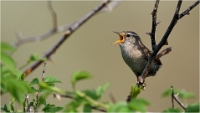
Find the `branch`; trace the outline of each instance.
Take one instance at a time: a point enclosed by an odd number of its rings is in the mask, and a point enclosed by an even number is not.
[[[116,0],[118,1],[113,1],[107,4],[106,7],[101,10],[101,12],[110,12],[120,4],[123,0]]]
[[[172,107],[173,109],[174,107],[174,102],[173,97],[174,93],[173,86],[171,86],[171,91],[172,91],[171,95]]]
[[[57,18],[55,10],[53,8],[50,0],[48,0],[47,3],[47,7],[52,17],[52,21],[53,27],[51,29],[44,33],[40,35],[36,36],[23,37],[23,36],[19,30],[16,34],[17,40],[14,44],[15,47],[18,47],[23,44],[30,42],[42,41],[57,33],[62,32],[67,30],[76,23],[79,21],[74,22],[74,23],[58,26],[57,25]],[[106,3],[106,7],[105,5],[104,8],[101,9],[101,12],[110,11],[111,11],[123,0],[115,1],[110,2],[111,1],[109,0],[105,0],[108,1],[109,1],[108,3],[104,2]]]
[[[44,83],[45,73],[45,67],[46,63],[44,61],[44,64],[42,74],[42,80]]]
[[[38,112],[38,108],[39,100],[39,95],[38,94],[40,93],[36,92],[36,101],[34,111],[36,113]]]
[[[47,1],[47,6],[52,16],[53,24],[53,29],[55,29],[56,31],[57,27],[57,16],[55,11],[54,10],[50,0]]]
[[[141,82],[138,84],[143,84],[150,68],[152,61],[156,59],[155,58],[158,52],[165,44],[170,34],[177,22],[180,18],[179,13],[180,7],[181,9],[182,0],[179,0],[177,6],[173,17],[170,24],[167,29],[164,35],[159,43],[156,47],[152,54],[148,57],[148,62],[145,67],[142,74],[139,78],[139,82]],[[198,5],[199,1],[197,1],[197,3],[196,1],[194,6],[194,4],[191,6],[190,5],[190,9],[192,6],[192,9],[193,8]],[[190,11],[189,9],[188,11]]]
[[[157,20],[156,21],[157,17],[157,12],[159,1],[160,0],[156,0],[154,8],[152,14],[152,29],[150,34],[151,38],[152,50],[153,50],[153,52],[156,47],[155,33],[156,32]]]
[[[98,6],[93,10],[87,14],[82,18],[75,23],[71,26],[68,29],[65,33],[63,37],[61,37],[61,38],[46,54],[42,57],[45,58],[49,59],[52,54],[56,52],[56,51],[64,42],[65,40],[66,42],[66,38],[67,40],[69,36],[73,33],[82,25],[92,17],[104,8],[110,1],[111,0],[107,0]],[[23,77],[25,78],[26,77],[40,65],[43,61],[38,61],[31,66],[31,67],[24,71],[25,75]]]
[[[53,94],[54,98],[58,98],[60,101],[60,97],[61,97],[67,98],[74,99],[74,97],[70,95],[65,95],[55,94],[56,93]],[[93,106],[91,106],[92,109],[104,112],[106,112],[106,110],[104,109]]]
[[[179,19],[180,19],[186,15],[189,15],[189,12],[195,7],[199,4],[200,0],[197,0],[196,2],[183,12],[179,15]]]
[[[182,102],[178,99],[178,94],[175,95],[174,93],[173,86],[171,86],[172,94],[171,93],[172,101],[172,108],[174,108],[174,104],[173,99],[175,99],[178,104],[185,110],[186,108]]]
[[[29,42],[40,41],[45,39],[49,37],[58,32],[61,32],[67,29],[63,29],[67,27],[67,26],[70,27],[67,25],[57,27],[57,17],[55,12],[51,4],[51,1],[47,1],[47,5],[48,9],[52,16],[52,21],[53,19],[52,24],[53,22],[53,28],[48,31],[45,33],[37,36],[23,37],[21,33],[18,31],[16,34],[18,40],[13,44],[15,45],[13,46],[18,47],[23,44]],[[59,29],[60,31],[56,30]],[[61,28],[61,27],[62,27],[62,31]]]
[[[24,111],[24,112],[28,112],[29,113],[30,111],[30,105],[28,99],[29,98],[28,94],[26,94],[24,102],[24,107],[23,105],[24,109],[23,107]]]

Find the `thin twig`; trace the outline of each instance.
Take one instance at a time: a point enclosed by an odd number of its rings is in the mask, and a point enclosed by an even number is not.
[[[169,53],[170,51],[171,53],[171,47],[165,49],[157,55],[156,58],[159,59],[163,56]]]
[[[145,79],[147,75],[151,65],[150,66],[150,61],[151,63],[153,59],[154,60],[155,57],[158,52],[161,48],[163,46],[164,46],[167,40],[167,39],[173,28],[176,24],[178,20],[178,15],[182,2],[182,0],[179,0],[178,2],[174,16],[170,24],[163,37],[159,43],[156,47],[152,54],[148,57],[148,62],[144,70],[143,71],[142,76],[141,74],[142,79]],[[144,81],[146,80],[141,80]]]
[[[29,113],[30,111],[30,105],[28,99],[29,98],[28,94],[26,94],[24,102],[25,106],[24,107],[24,112],[28,112]]]
[[[113,94],[111,92],[109,95],[112,102],[112,103],[116,103],[117,102]]]
[[[49,59],[52,54],[55,53],[56,50],[63,44],[66,39],[68,39],[69,36],[74,32],[82,25],[92,17],[99,12],[102,8],[106,7],[106,6],[110,1],[111,0],[107,0],[98,6],[93,10],[87,14],[82,18],[74,24],[68,28],[68,29],[65,33],[63,37],[61,37],[61,38],[46,54],[42,57],[45,58]],[[24,71],[25,75],[24,78],[28,76],[31,72],[37,68],[43,61],[39,61],[37,62],[31,66],[31,67]]]
[[[57,26],[57,17],[55,12],[52,6],[51,1],[48,0],[47,3],[47,9],[48,7],[50,14],[51,12],[52,18],[53,28],[48,31],[45,33],[37,36],[23,37],[21,33],[19,32],[16,33],[17,39],[18,39],[14,44],[15,47],[18,47],[23,44],[29,42],[40,41],[45,39],[49,37],[58,32],[61,32],[63,30],[63,31],[67,29],[63,29],[61,31],[57,31],[58,27]],[[61,29],[60,27],[66,28],[66,26],[70,27],[67,25],[63,26],[59,26],[59,29]]]
[[[30,42],[42,41],[57,33],[62,32],[69,30],[70,27],[74,25],[74,24],[78,22],[79,21],[72,22],[74,23],[58,26],[57,23],[57,18],[55,10],[53,8],[50,0],[48,0],[47,3],[47,7],[52,17],[52,19],[53,27],[49,30],[42,34],[35,36],[33,36],[23,37],[22,33],[20,31],[16,32],[17,41],[13,44],[15,46],[13,47],[18,47],[23,44]],[[110,2],[106,3],[105,1],[106,5],[107,6],[103,6],[105,7],[101,9],[101,12],[110,11],[111,11],[116,7],[117,7],[119,3],[121,3],[122,0],[117,1],[113,1],[111,2],[108,0],[106,0]]]
[[[174,104],[173,97],[174,93],[173,86],[171,86],[171,91],[172,91],[171,95],[172,107],[173,108],[174,108]]]
[[[140,84],[143,84],[150,68],[151,64],[151,63],[155,58],[155,57],[160,49],[164,46],[172,30],[176,24],[179,19],[180,19],[179,16],[179,11],[181,7],[182,1],[183,0],[179,0],[177,6],[173,17],[170,24],[167,29],[164,35],[159,43],[156,47],[152,54],[148,57],[148,62],[145,67],[142,74],[141,73],[140,80]],[[189,7],[195,8],[194,7],[198,5],[193,5]]]
[[[42,74],[42,80],[44,83],[45,73],[45,67],[46,63],[44,61],[44,64]]]
[[[155,35],[157,23],[157,13],[158,5],[160,0],[156,0],[155,3],[155,4],[152,14],[152,27],[150,35],[151,37],[152,50],[154,50],[156,48],[156,44]]]
[[[105,8],[104,8],[99,12],[110,12],[120,4],[123,0],[116,0],[118,1],[113,1],[107,4]]]
[[[171,86],[172,94],[171,93],[172,99],[172,108],[174,108],[174,104],[173,99],[175,99],[178,104],[185,110],[186,108],[182,102],[178,99],[178,94],[175,95],[173,90],[173,86]]]
[[[38,112],[38,108],[39,100],[39,95],[38,94],[40,93],[36,92],[36,100],[34,112]]]
[[[196,2],[183,12],[179,15],[179,19],[180,19],[186,15],[189,15],[189,12],[195,7],[199,4],[200,0],[197,0]]]
[[[55,29],[56,31],[57,27],[57,16],[55,11],[54,10],[50,0],[47,1],[47,6],[52,16],[53,22],[53,29]]]

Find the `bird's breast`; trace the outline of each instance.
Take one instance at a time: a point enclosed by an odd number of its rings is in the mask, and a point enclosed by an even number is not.
[[[143,54],[142,53],[137,47],[138,46],[123,46],[125,47],[120,46],[121,50],[121,52],[123,59],[127,65],[131,68],[133,72],[137,75],[137,73],[141,73],[143,70],[147,62],[144,58]]]

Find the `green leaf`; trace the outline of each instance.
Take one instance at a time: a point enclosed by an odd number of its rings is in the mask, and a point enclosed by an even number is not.
[[[91,89],[93,90],[84,90],[83,93],[85,93],[85,94],[93,99],[97,100],[101,97],[98,95],[97,94],[95,89]]]
[[[138,111],[145,112],[146,110],[146,106],[151,104],[147,101],[147,100],[135,98],[136,99],[132,99],[130,103],[128,105],[130,108],[136,111]]]
[[[16,69],[14,60],[8,55],[4,53],[0,55],[3,57],[1,57],[1,61],[6,65],[1,67],[2,71],[2,76],[11,76],[9,77],[14,76],[18,77],[17,78],[17,79],[21,79],[21,77],[23,74],[20,70]]]
[[[172,96],[171,95],[172,92],[171,88],[166,89],[164,92],[163,92],[161,96],[164,97]],[[173,87],[174,93],[175,94],[176,94],[180,91],[178,89],[174,88]]]
[[[192,104],[188,106],[185,110],[185,112],[198,112],[199,113],[200,110],[198,109],[200,108],[199,103],[194,103],[196,104]]]
[[[44,78],[44,82],[49,83],[62,83],[59,79],[53,76],[47,76]]]
[[[194,98],[195,96],[195,94],[191,92],[187,92],[184,90],[180,90],[179,93],[178,97],[183,99]]]
[[[72,99],[70,103],[65,106],[65,108],[64,112],[78,112],[78,108],[80,107],[84,100],[83,98],[79,98],[77,99],[78,98],[74,99],[76,98]]]
[[[3,108],[2,106],[1,109],[1,110],[6,112],[10,112],[9,108],[8,110],[6,103]]]
[[[15,68],[15,63],[11,56],[3,52],[1,52],[1,63],[2,61],[4,65],[5,64],[9,69],[11,69]]]
[[[83,112],[91,112],[92,110],[91,105],[89,104],[85,104],[83,110]]]
[[[86,79],[91,77],[90,73],[86,71],[79,71],[75,72],[72,76],[71,81],[74,86],[76,82],[81,80]]]
[[[167,113],[172,112],[180,112],[182,111],[178,108],[169,108],[163,111],[164,112],[169,112]]]
[[[17,100],[17,103],[18,101],[21,105],[24,99],[25,94],[27,93],[31,93],[32,91],[32,90],[27,83],[28,82],[20,81],[22,80],[17,80],[13,78],[9,77],[2,77],[2,79],[1,83],[5,86],[6,86],[7,91]]]
[[[49,112],[54,113],[62,110],[64,108],[62,107],[58,107],[54,105],[47,104],[42,110],[45,112]]]
[[[38,78],[34,78],[29,84],[30,84],[30,86],[37,84],[39,84],[39,82]]]
[[[15,49],[12,45],[6,42],[2,42],[0,43],[1,47],[1,51],[4,52],[13,52]]]
[[[129,108],[126,102],[119,102],[113,105],[111,105],[111,106],[108,110],[108,112],[131,112],[132,111],[133,113],[133,110],[129,109]]]
[[[107,83],[102,86],[99,86],[96,90],[98,96],[101,97],[106,90],[110,85],[110,83]]]
[[[13,105],[15,101],[15,99],[13,98],[9,101],[8,106],[9,104],[9,109],[12,111],[14,111],[14,106]]]
[[[138,87],[137,85],[133,85],[132,84],[131,89],[130,95],[131,99],[134,98],[136,98],[140,93],[142,89],[142,86]]]
[[[41,100],[43,101],[39,101],[40,103],[46,106],[47,104],[46,100]]]
[[[100,86],[96,89],[89,90],[85,90],[83,91],[85,94],[93,99],[97,100],[101,98],[103,94],[109,86],[110,84],[111,83],[107,83],[102,86]]]
[[[27,62],[29,63],[35,61],[46,61],[47,59],[46,58],[42,58],[36,53],[34,54],[32,54]]]
[[[178,97],[182,99],[194,98],[195,96],[195,94],[191,92],[187,92],[184,90],[179,90],[174,88],[174,94],[178,94]],[[171,95],[172,92],[170,88],[166,90],[162,93],[162,97],[172,96]]]

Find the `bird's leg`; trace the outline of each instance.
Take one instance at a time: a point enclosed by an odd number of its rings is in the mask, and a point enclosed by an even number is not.
[[[145,90],[145,88],[146,84],[144,79],[140,76],[137,76],[137,82],[136,83],[138,87],[142,85],[142,89]]]

